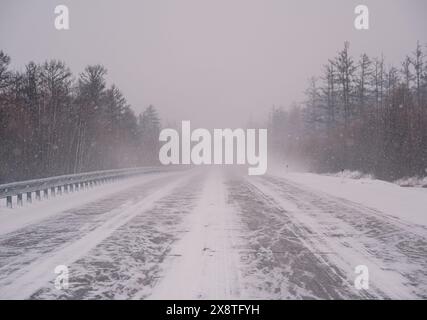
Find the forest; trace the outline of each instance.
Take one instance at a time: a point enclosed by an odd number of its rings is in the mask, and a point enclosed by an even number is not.
[[[305,100],[288,107],[272,108],[268,120],[269,152],[285,163],[294,160],[304,164],[309,170],[322,173],[355,170],[371,174],[380,179],[393,180],[409,176],[425,176],[427,172],[427,66],[425,49],[419,42],[398,67],[388,64],[383,56],[372,58],[365,54],[355,59],[350,53],[350,44],[346,41],[342,50],[326,62],[321,75],[311,78],[305,93]],[[107,86],[107,70],[101,65],[88,66],[76,78],[63,61],[52,60],[39,64],[30,61],[21,73],[10,68],[11,57],[0,50],[0,183],[88,171],[158,164],[160,121],[156,108],[150,104],[141,115],[136,115],[121,92],[115,85]]]
[[[107,86],[106,76],[107,70],[101,65],[88,66],[76,79],[63,61],[51,60],[41,64],[29,62],[22,73],[10,69],[11,58],[1,50],[0,53],[0,183],[88,171],[158,164],[158,138],[160,130],[160,119],[154,106],[149,105],[141,115],[136,115],[121,92],[115,85]]]
[[[409,176],[427,176],[427,65],[424,47],[418,42],[414,50],[397,66],[387,64],[384,57],[372,58],[365,54],[357,58],[351,56],[349,43],[345,42],[343,49],[334,57],[326,62],[321,75],[310,79],[306,92],[304,101],[285,108],[273,107],[269,117],[269,149],[282,161],[303,161],[310,170],[317,172],[338,172],[344,170],[355,170],[370,174],[380,179],[393,180]]]

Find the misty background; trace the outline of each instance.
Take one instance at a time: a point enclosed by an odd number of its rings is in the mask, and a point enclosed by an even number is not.
[[[118,86],[137,114],[150,104],[155,105],[164,124],[190,119],[193,126],[215,127],[244,126],[250,121],[264,121],[273,105],[287,107],[293,102],[303,100],[309,77],[321,72],[323,64],[341,49],[344,41],[350,41],[352,54],[357,58],[363,51],[372,56],[379,56],[384,52],[387,62],[399,64],[417,41],[425,39],[427,2],[423,0],[403,1],[370,0],[362,1],[344,1],[336,0],[314,1],[207,0],[117,1],[108,0],[96,1],[62,1],[0,0],[0,46],[11,58],[11,68],[21,71],[30,60],[39,63],[52,59],[64,60],[74,74],[79,74],[87,65],[102,64],[108,70],[107,79]],[[354,27],[354,8],[359,4],[368,5],[370,12],[370,31],[357,31]],[[67,5],[70,13],[70,30],[60,32],[54,28],[54,7],[61,4]]]
[[[371,174],[379,179],[394,180],[404,177],[426,176],[427,170],[427,90],[426,1],[420,0],[409,2],[372,0],[363,2],[369,9],[369,30],[357,30],[354,26],[356,1],[241,1],[186,0],[178,1],[2,1],[0,15],[0,183],[48,176],[127,167],[158,165],[159,131],[165,127],[179,128],[182,120],[190,120],[192,128],[260,127],[268,129],[269,167],[300,169],[323,173],[351,170]],[[56,30],[54,7],[66,4],[69,10],[70,30]]]

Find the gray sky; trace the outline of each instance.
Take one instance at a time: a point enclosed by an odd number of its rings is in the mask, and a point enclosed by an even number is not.
[[[196,125],[211,127],[242,126],[249,120],[263,120],[272,105],[287,106],[294,101],[301,101],[308,77],[319,74],[322,65],[342,47],[345,40],[350,40],[352,53],[356,56],[363,52],[373,56],[384,53],[388,62],[398,64],[408,52],[412,52],[417,40],[427,43],[427,0],[357,0],[291,0],[114,0],[37,0],[0,0],[0,48],[11,56],[14,69],[20,69],[31,60],[39,62],[52,58],[64,60],[76,76],[88,64],[102,63],[109,70],[108,79],[119,87],[137,113],[149,104],[154,104],[159,110],[163,119],[169,121],[191,120]],[[359,4],[369,5],[370,13],[370,31],[358,31],[353,28],[354,8]],[[54,27],[54,7],[65,3],[70,9],[70,31],[57,31]]]

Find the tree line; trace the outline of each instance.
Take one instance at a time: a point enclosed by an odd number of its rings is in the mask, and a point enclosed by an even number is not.
[[[158,137],[160,130],[160,121],[156,109],[151,105],[137,117],[119,89],[115,85],[107,86],[106,79],[107,70],[101,65],[87,66],[76,79],[64,62],[56,60],[47,61],[41,64],[30,62],[21,73],[10,69],[11,58],[0,50],[0,183],[27,179],[98,170],[158,164]]]
[[[384,57],[372,58],[363,53],[357,60],[350,55],[349,43],[345,41],[344,48],[324,65],[322,75],[311,79],[305,94],[305,101],[286,109],[273,107],[269,119],[270,146],[279,157],[288,156],[292,158],[305,159],[310,169],[320,172],[336,172],[344,169],[355,170],[373,174],[378,178],[392,180],[406,176],[427,175],[427,66],[424,48],[418,42],[413,52],[409,54],[398,67],[386,64]]]

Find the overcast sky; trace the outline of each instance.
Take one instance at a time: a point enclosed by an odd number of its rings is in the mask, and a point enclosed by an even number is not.
[[[427,43],[427,0],[366,0],[362,1],[342,0],[152,0],[71,0],[0,0],[0,48],[12,57],[13,68],[21,69],[31,60],[41,62],[52,58],[64,60],[76,75],[87,65],[101,63],[109,70],[108,79],[121,89],[137,113],[151,103],[158,108],[163,119],[167,121],[191,120],[196,125],[211,127],[241,126],[251,119],[255,121],[264,119],[271,106],[286,106],[301,99],[309,77],[320,73],[323,64],[341,49],[345,40],[350,40],[352,53],[357,57],[362,51],[374,56],[384,52],[388,62],[399,63],[407,53],[413,51],[417,40]],[[358,31],[354,29],[354,8],[359,4],[369,5],[370,13],[370,31]],[[70,9],[70,31],[57,31],[54,27],[54,7],[65,3]]]

